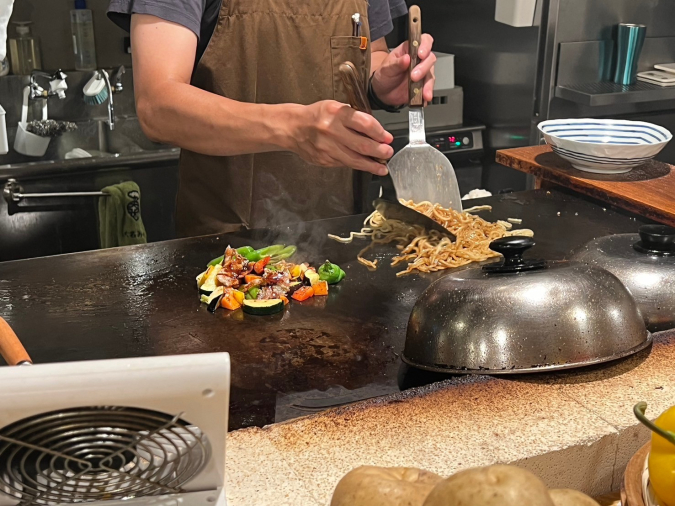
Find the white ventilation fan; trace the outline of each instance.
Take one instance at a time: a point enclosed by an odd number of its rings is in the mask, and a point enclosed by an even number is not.
[[[167,506],[221,506],[226,504],[224,487],[225,457],[230,378],[230,363],[228,353],[107,360],[0,368],[0,506],[23,506],[86,503],[111,505],[122,501],[128,506],[160,505]]]

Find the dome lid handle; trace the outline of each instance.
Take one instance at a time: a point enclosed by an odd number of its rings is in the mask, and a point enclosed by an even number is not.
[[[542,260],[529,260],[523,259],[523,254],[529,249],[535,245],[535,241],[531,237],[521,236],[509,236],[494,240],[490,244],[490,249],[504,256],[504,261],[500,263],[483,266],[483,270],[490,273],[511,273],[542,269],[546,267],[546,262]]]
[[[636,251],[647,254],[659,255],[663,256],[675,254],[675,228],[664,225],[642,225],[638,231],[641,240],[633,246]]]

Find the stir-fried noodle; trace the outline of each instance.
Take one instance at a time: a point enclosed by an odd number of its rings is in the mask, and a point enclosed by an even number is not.
[[[491,206],[483,206],[467,209],[462,213],[426,202],[417,203],[401,200],[403,204],[429,217],[450,231],[457,239],[453,242],[447,237],[434,230],[427,231],[421,226],[407,224],[401,221],[385,219],[379,212],[375,211],[366,219],[361,232],[352,232],[347,239],[332,235],[328,237],[343,243],[350,243],[355,238],[371,238],[371,243],[358,254],[358,261],[369,268],[377,269],[377,260],[368,260],[365,256],[370,249],[379,244],[395,243],[400,253],[392,259],[392,266],[407,264],[407,268],[396,275],[401,276],[415,271],[430,272],[454,268],[500,255],[489,249],[489,245],[493,240],[507,236],[532,236],[533,232],[528,229],[512,230],[512,224],[506,221],[489,222],[470,213],[482,210],[490,210]]]

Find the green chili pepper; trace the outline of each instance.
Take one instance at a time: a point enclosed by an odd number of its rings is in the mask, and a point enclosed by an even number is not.
[[[273,245],[257,250],[257,253],[263,258],[267,256],[273,256],[284,250],[285,245]]]
[[[255,300],[256,299],[257,299],[260,289],[257,287],[252,287],[252,288],[248,290],[247,294],[250,295],[250,298]]]
[[[250,261],[259,261],[262,257],[250,246],[244,246],[236,250],[238,254]],[[219,257],[214,259],[206,266],[208,267],[222,263],[224,256]]]
[[[298,248],[294,246],[287,246],[272,256],[271,261],[273,264],[289,258],[295,254]]]
[[[224,256],[221,256],[212,260],[207,264],[207,268],[218,264],[222,263]]]
[[[245,246],[237,249],[237,253],[239,254],[251,262],[256,262],[268,256],[271,256],[271,263],[273,264],[289,258],[296,252],[297,248],[295,246],[274,245],[255,250],[250,246]],[[213,260],[206,266],[208,267],[222,263],[224,256],[221,256]]]
[[[320,280],[327,281],[328,284],[336,284],[345,278],[346,274],[338,265],[334,264],[327,260],[319,269],[318,272]]]
[[[250,246],[245,246],[237,249],[237,253],[245,257],[251,253],[255,252],[255,250]]]
[[[238,253],[248,260],[252,262],[256,262],[262,258],[260,254],[250,246],[246,246],[238,249],[237,250]]]

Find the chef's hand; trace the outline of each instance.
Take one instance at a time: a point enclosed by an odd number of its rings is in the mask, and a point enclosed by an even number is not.
[[[291,121],[292,135],[295,144],[292,150],[307,162],[324,167],[348,167],[358,170],[370,172],[376,175],[386,175],[386,167],[372,159],[389,159],[393,154],[393,148],[389,145],[393,140],[393,136],[383,128],[379,122],[371,115],[356,111],[347,105],[331,100],[324,100],[301,108]]]
[[[394,106],[403,105],[409,103],[408,74],[410,64],[409,45],[406,41],[387,54],[379,67],[374,71],[372,84],[374,93],[382,102]],[[434,81],[435,83],[434,68],[436,57],[432,52],[433,38],[428,34],[423,34],[418,51],[420,61],[412,72],[412,82],[424,81],[423,96],[425,102],[430,102],[433,97]]]

